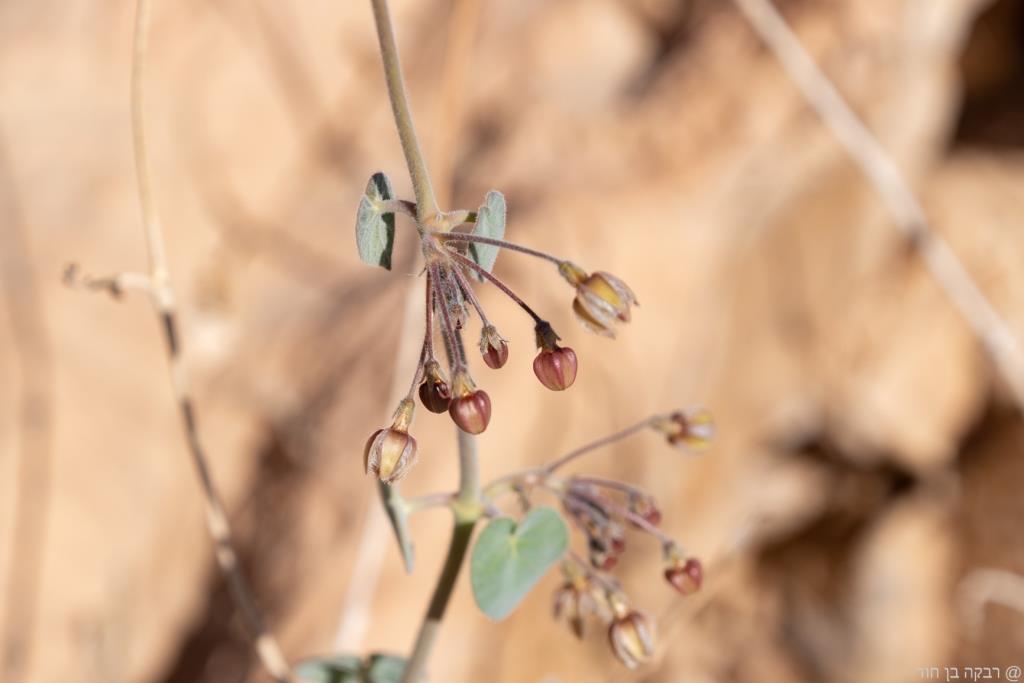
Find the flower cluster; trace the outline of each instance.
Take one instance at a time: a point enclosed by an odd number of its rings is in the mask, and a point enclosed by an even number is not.
[[[635,668],[653,655],[655,636],[653,625],[644,613],[631,608],[629,599],[611,572],[627,550],[627,532],[631,530],[653,537],[661,545],[663,560],[662,576],[670,587],[686,597],[696,593],[703,583],[703,567],[699,559],[686,554],[678,543],[660,529],[662,514],[654,497],[636,486],[619,481],[577,475],[562,479],[554,476],[554,470],[597,446],[609,443],[644,428],[650,428],[662,434],[672,446],[706,448],[713,431],[710,414],[702,409],[656,416],[628,429],[584,447],[523,479],[522,486],[541,486],[557,496],[567,518],[585,539],[586,558],[571,552],[562,565],[564,581],[555,593],[554,618],[566,620],[572,632],[579,638],[583,638],[587,619],[596,619],[607,625],[609,643],[614,654],[626,667]]]
[[[442,230],[419,230],[424,261],[426,309],[423,346],[410,390],[395,413],[393,425],[377,431],[368,442],[364,454],[367,473],[372,473],[388,484],[401,479],[416,461],[416,441],[408,434],[413,415],[415,394],[426,409],[434,413],[447,413],[460,429],[473,435],[483,432],[490,422],[492,407],[489,395],[477,386],[471,374],[463,334],[472,310],[476,312],[482,326],[478,347],[484,363],[492,369],[504,368],[510,357],[509,343],[489,319],[474,290],[472,278],[495,285],[531,316],[538,352],[533,361],[533,371],[543,386],[556,392],[570,388],[576,379],[579,361],[573,349],[559,345],[560,337],[548,323],[466,249],[467,245],[482,244],[536,256],[556,264],[562,277],[574,288],[573,310],[586,328],[604,335],[614,336],[612,324],[629,322],[631,307],[637,303],[634,294],[621,280],[603,271],[590,274],[573,263],[512,243],[451,229],[463,221],[474,219],[474,214],[462,211],[444,215],[438,220]],[[435,331],[439,331],[447,368],[447,376],[435,353]]]

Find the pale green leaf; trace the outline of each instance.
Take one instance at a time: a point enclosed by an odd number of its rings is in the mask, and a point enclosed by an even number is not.
[[[551,508],[541,507],[532,510],[517,524],[513,519],[505,517],[492,520],[478,538],[472,552],[470,570],[473,593],[478,606],[488,616],[496,620],[503,619],[511,613],[539,580],[566,552],[569,539],[568,529],[559,514]]]
[[[361,198],[357,212],[356,235],[357,246],[360,258],[366,263],[390,270],[395,230],[395,213],[384,211],[384,202],[393,199],[394,195],[389,181],[383,173],[378,172],[373,175],[368,182],[365,195]]]

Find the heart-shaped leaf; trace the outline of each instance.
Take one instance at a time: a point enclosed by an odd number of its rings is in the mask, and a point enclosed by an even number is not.
[[[297,665],[295,673],[298,678],[308,683],[400,683],[405,666],[405,659],[396,656],[376,653],[369,656],[365,661],[353,655],[340,655],[307,659]]]
[[[548,507],[532,509],[517,526],[515,520],[505,517],[492,520],[480,535],[473,549],[470,568],[473,593],[478,606],[487,616],[500,621],[513,611],[532,588],[547,571],[565,552],[568,546],[569,535],[565,523],[556,511]]]
[[[384,202],[395,197],[389,181],[385,174],[378,172],[373,175],[368,182],[365,195],[361,198],[357,213],[356,234],[357,246],[360,258],[366,263],[390,270],[395,230],[395,219],[394,212],[384,212]]]
[[[476,223],[472,234],[499,240],[504,239],[506,216],[506,207],[505,200],[502,194],[494,189],[486,194],[484,204],[479,209],[476,216]],[[500,247],[487,244],[469,243],[469,256],[479,265],[489,272],[494,266]]]

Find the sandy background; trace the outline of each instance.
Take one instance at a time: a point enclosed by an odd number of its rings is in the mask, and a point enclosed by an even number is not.
[[[895,229],[875,195],[731,5],[707,0],[461,0],[458,22],[450,1],[396,0],[394,10],[414,108],[430,164],[451,207],[474,209],[490,187],[509,199],[509,237],[617,274],[629,282],[643,305],[615,343],[586,333],[570,318],[570,292],[545,264],[503,253],[495,269],[556,325],[581,358],[580,378],[564,396],[541,389],[530,371],[532,329],[516,307],[485,287],[481,298],[513,346],[506,369],[474,371],[494,402],[493,423],[480,440],[485,478],[535,464],[652,412],[702,403],[717,416],[719,439],[707,456],[689,459],[645,434],[587,462],[585,470],[643,484],[663,502],[666,528],[709,564],[701,598],[680,600],[661,581],[657,545],[636,539],[620,574],[632,597],[660,620],[661,644],[656,662],[632,675],[617,665],[597,629],[581,644],[549,616],[552,573],[508,621],[492,624],[474,608],[467,581],[460,584],[432,668],[432,681],[917,681],[919,666],[1024,666],[1024,615],[996,604],[973,631],[962,608],[965,582],[980,568],[1024,572],[1024,427],[980,346]],[[368,2],[155,2],[147,111],[156,184],[204,438],[231,514],[246,572],[289,660],[331,651],[348,604],[346,597],[374,488],[361,472],[363,442],[386,418],[405,295],[416,273],[410,230],[400,228],[393,273],[361,265],[351,236],[355,207],[369,174],[383,168],[404,197],[411,195],[382,82]],[[131,156],[128,95],[132,3],[24,0],[0,4],[0,262],[4,291],[0,329],[0,552],[4,681],[137,683],[262,680],[218,574],[167,380],[160,331],[141,295],[117,301],[60,284],[67,262],[99,275],[146,268]],[[1024,340],[1024,4],[1020,0],[806,0],[781,3],[803,41],[906,171],[934,223]],[[389,538],[361,648],[402,653],[411,642],[447,542],[447,516],[431,511],[414,521],[418,567],[407,577]],[[415,427],[422,461],[403,487],[408,495],[454,487],[456,472],[450,421],[421,411]]]

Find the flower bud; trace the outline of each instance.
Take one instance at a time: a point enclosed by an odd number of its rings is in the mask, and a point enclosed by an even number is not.
[[[637,304],[636,297],[628,286],[616,277],[604,272],[597,272],[591,275],[576,276],[576,296],[573,303],[573,309],[581,323],[588,329],[596,333],[611,337],[615,336],[614,326],[617,322],[628,323],[631,318],[631,306]]]
[[[371,436],[366,445],[364,455],[366,474],[375,473],[383,483],[391,484],[402,478],[416,461],[417,455],[417,447],[415,439],[406,432],[393,427],[378,430]]]
[[[631,495],[629,498],[629,507],[630,511],[642,517],[645,521],[654,526],[658,526],[661,522],[662,518],[661,512],[653,498],[643,495]]]
[[[648,661],[654,655],[654,633],[653,626],[646,616],[637,611],[633,610],[622,616],[618,616],[609,627],[609,642],[613,652],[620,662],[628,668],[633,669]]]
[[[556,345],[554,349],[542,349],[533,362],[533,367],[535,374],[543,385],[549,389],[555,391],[565,390],[573,384],[577,375],[578,363],[575,352],[570,347],[560,347]]]
[[[424,380],[419,387],[419,396],[422,404],[430,411],[434,413],[442,413],[448,410],[451,398],[451,391],[441,371],[437,361],[431,360],[426,365],[424,370],[425,374]]]
[[[455,395],[449,406],[449,413],[456,425],[465,432],[472,434],[482,433],[486,428],[489,422],[491,414],[491,404],[488,394],[482,390],[476,389],[471,379],[463,370],[456,374],[454,379]]]
[[[654,428],[664,434],[671,445],[684,447],[694,451],[702,451],[708,448],[714,435],[714,427],[712,415],[704,409],[685,412],[680,411],[659,418],[652,423]]]
[[[691,595],[697,592],[701,587],[703,578],[703,571],[701,563],[695,558],[688,558],[684,561],[677,558],[664,572],[665,578],[681,595]]]
[[[498,369],[502,367],[506,364],[509,353],[508,345],[505,339],[500,336],[494,326],[488,325],[483,328],[480,343],[481,352],[485,363],[492,369]]]

